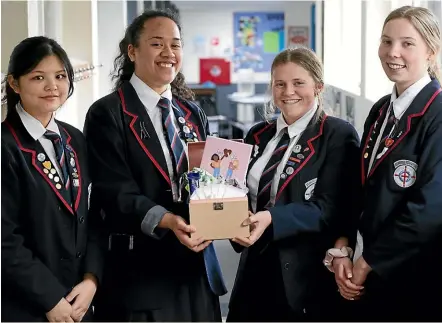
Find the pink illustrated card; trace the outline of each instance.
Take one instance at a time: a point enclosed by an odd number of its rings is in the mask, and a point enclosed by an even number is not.
[[[226,181],[226,183],[234,185],[235,183],[241,186],[245,184],[247,171],[253,146],[248,144],[220,138],[216,137],[208,136],[205,145],[200,167],[216,177]]]

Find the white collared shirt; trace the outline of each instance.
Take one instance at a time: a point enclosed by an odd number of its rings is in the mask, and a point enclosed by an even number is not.
[[[397,98],[396,86],[393,87],[393,89],[390,100],[390,105],[386,112],[385,117],[381,124],[381,128],[377,138],[376,139],[372,154],[370,160],[368,170],[369,174],[379,152],[380,141],[384,136],[384,132],[391,109],[392,107],[394,115],[397,120],[400,120],[415,98],[425,86],[431,82],[431,79],[427,73],[422,78],[409,87]]]
[[[393,103],[393,108],[395,117],[399,120],[405,112],[409,107],[415,98],[424,87],[431,82],[430,76],[426,73],[422,78],[409,87],[398,97],[397,96],[396,88],[394,85],[392,93],[390,103]]]
[[[162,97],[166,98],[172,103],[172,94],[170,85],[167,90],[160,95],[152,89],[133,73],[130,82],[134,88],[140,100],[144,106],[148,114],[155,129],[158,138],[161,145],[168,169],[169,178],[171,179],[173,197],[175,201],[178,199],[178,194],[177,181],[173,165],[172,158],[166,139],[163,126],[161,108],[157,106],[158,103]],[[171,107],[172,120],[178,132],[179,130],[179,126],[172,108]],[[187,144],[182,141],[186,155],[187,157]]]
[[[270,201],[271,205],[274,205],[280,178],[285,166],[288,161],[297,142],[315,114],[318,107],[318,102],[315,100],[313,107],[303,116],[291,125],[287,125],[283,117],[282,113],[278,116],[276,127],[276,132],[273,138],[269,141],[260,157],[251,168],[247,178],[247,182],[250,194],[252,209],[254,213],[256,212],[258,189],[259,189],[259,181],[266,166],[283,135],[283,131],[286,127],[290,138],[289,145],[282,159],[275,172],[271,186]]]
[[[60,131],[57,124],[55,122],[54,113],[46,129],[41,122],[25,111],[20,102],[16,106],[16,110],[25,128],[33,139],[40,142],[45,152],[49,158],[52,164],[55,168],[58,174],[60,175],[62,174],[56,155],[54,147],[52,141],[44,136],[46,130],[50,130],[56,133],[60,136]],[[64,176],[60,176],[61,181]]]

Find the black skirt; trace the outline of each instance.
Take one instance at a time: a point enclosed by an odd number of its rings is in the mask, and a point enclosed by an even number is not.
[[[206,275],[200,275],[187,280],[178,280],[171,277],[174,282],[174,288],[170,289],[170,284],[168,284],[168,300],[159,307],[154,309],[144,310],[134,310],[127,307],[106,301],[106,298],[99,300],[95,307],[95,313],[94,317],[95,321],[118,322],[200,322],[221,322],[222,320],[219,301],[219,297],[213,294],[211,290]]]

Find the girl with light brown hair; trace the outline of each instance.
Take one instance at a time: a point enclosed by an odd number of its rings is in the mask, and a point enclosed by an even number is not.
[[[349,222],[347,217],[353,213],[345,205],[357,186],[357,160],[359,148],[359,138],[354,128],[344,120],[328,116],[322,109],[321,93],[324,86],[322,64],[314,52],[307,48],[285,49],[275,57],[271,70],[271,88],[272,98],[269,104],[270,113],[277,109],[281,112],[277,119],[269,119],[254,126],[246,136],[245,142],[255,146],[247,177],[251,215],[243,225],[251,226],[250,238],[235,238],[232,243],[236,251],[242,253],[239,267],[229,307],[228,321],[286,321],[331,320],[338,298],[332,276],[328,275],[321,264],[322,256],[329,244],[337,239],[336,226]]]
[[[440,194],[442,187],[442,94],[437,63],[441,42],[439,23],[433,13],[426,8],[406,6],[392,11],[385,20],[378,52],[382,66],[387,76],[394,84],[393,91],[375,103],[365,123],[360,156],[360,174],[361,182],[360,209],[353,215],[358,221],[358,243],[353,261],[347,256],[352,253],[350,241],[356,237],[356,229],[336,241],[335,248],[328,251],[325,263],[334,272],[340,295],[349,300],[358,300],[358,319],[362,314],[364,320],[383,321],[413,321],[442,320],[442,312],[439,307],[442,302],[442,295],[438,292],[442,287],[442,277],[440,273],[442,262],[440,255],[442,244],[442,201]]]

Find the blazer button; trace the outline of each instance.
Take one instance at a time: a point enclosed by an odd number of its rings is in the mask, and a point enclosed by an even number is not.
[[[81,258],[82,254],[81,252],[77,252],[76,255],[77,258]]]
[[[285,263],[284,265],[284,269],[287,270],[289,270],[290,264],[289,263]]]
[[[61,207],[59,206],[58,205],[58,210],[61,211]]]
[[[79,219],[79,223],[82,224],[84,223],[84,218],[82,215]]]

